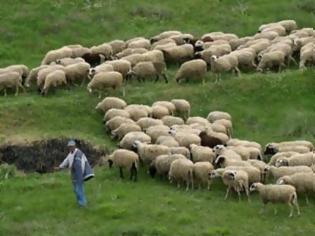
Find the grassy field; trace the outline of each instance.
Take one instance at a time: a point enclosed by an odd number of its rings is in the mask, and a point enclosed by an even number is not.
[[[257,235],[311,235],[315,234],[314,198],[307,207],[301,197],[302,217],[288,219],[288,206],[278,206],[278,214],[274,215],[271,206],[264,216],[259,214],[261,205],[257,195],[253,195],[251,204],[246,201],[238,202],[234,195],[229,201],[223,201],[224,187],[216,182],[211,192],[205,191],[184,192],[164,182],[150,179],[143,169],[138,184],[119,180],[117,170],[109,170],[103,167],[96,170],[97,178],[87,184],[88,209],[77,209],[68,176],[65,172],[45,175],[32,174],[0,182],[0,235],[179,235]],[[137,36],[150,36],[167,29],[176,29],[199,35],[212,31],[234,32],[241,36],[254,34],[260,24],[288,18],[295,19],[301,27],[313,27],[315,20],[315,8],[312,0],[254,0],[250,1],[214,0],[147,1],[141,0],[120,1],[116,0],[99,1],[79,0],[70,1],[26,0],[27,1],[1,2],[0,53],[0,66],[23,63],[31,67],[38,65],[46,51],[67,44],[79,43],[90,46],[117,38],[126,39]],[[185,98],[191,102],[193,115],[206,116],[210,110],[225,110],[233,116],[234,137],[258,141],[262,144],[272,141],[299,139],[315,140],[315,74],[313,70],[301,72],[292,67],[279,74],[270,73],[266,74],[243,73],[240,79],[226,74],[220,83],[214,84],[214,77],[209,72],[205,85],[192,83],[178,85],[172,80],[169,84],[148,82],[143,84],[135,82],[127,85],[125,98],[128,103],[152,104],[155,100],[169,100],[175,98]],[[93,110],[99,99],[88,94],[85,88],[76,87],[69,91],[61,90],[47,97],[40,97],[34,90],[20,96],[0,97],[0,142],[31,140],[62,136],[82,138],[98,145],[114,149],[115,145],[105,133],[102,123],[102,115]],[[168,77],[173,78],[176,67],[168,71]],[[121,96],[121,91],[111,91],[108,95]]]

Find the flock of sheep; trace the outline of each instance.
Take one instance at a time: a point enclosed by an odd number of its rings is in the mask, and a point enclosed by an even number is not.
[[[220,178],[227,187],[225,199],[227,199],[231,190],[235,191],[240,198],[243,191],[250,202],[250,191],[258,191],[265,206],[269,202],[284,202],[290,206],[290,216],[292,216],[295,208],[300,215],[300,211],[297,199],[297,194],[305,194],[308,203],[307,194],[314,194],[315,190],[315,160],[314,147],[311,142],[302,140],[277,143],[268,143],[264,149],[259,143],[251,141],[232,138],[233,131],[232,118],[230,114],[220,111],[211,111],[206,118],[197,116],[190,116],[190,103],[183,99],[174,99],[170,101],[155,101],[152,106],[137,104],[128,104],[120,98],[114,97],[107,97],[97,104],[96,109],[104,113],[104,123],[111,136],[119,142],[119,148],[107,156],[101,158],[102,165],[108,162],[110,167],[115,166],[119,168],[120,177],[124,179],[124,169],[130,173],[130,180],[136,181],[139,167],[145,168],[152,177],[158,176],[162,179],[166,179],[180,187],[184,184],[187,190],[192,189],[197,185],[199,189],[206,187],[209,191],[214,178]],[[264,162],[272,155],[268,163]],[[266,184],[271,180],[275,184]]]
[[[259,143],[232,138],[232,118],[230,114],[220,111],[210,112],[207,118],[190,116],[190,103],[183,99],[174,99],[170,101],[157,101],[151,105],[127,104],[124,100],[114,97],[107,97],[97,105],[96,109],[104,112],[104,123],[113,138],[119,140],[119,148],[110,155],[101,159],[108,161],[110,166],[114,165],[119,167],[121,178],[124,174],[123,169],[130,171],[130,179],[136,180],[140,161],[152,177],[157,176],[168,179],[179,187],[184,183],[187,190],[195,186],[211,188],[212,179],[220,177],[227,188],[225,199],[229,197],[229,192],[233,189],[240,196],[243,191],[249,199],[249,191],[258,191],[264,204],[271,202],[284,202],[290,206],[290,216],[293,216],[294,206],[300,215],[297,199],[297,193],[315,193],[315,184],[313,144],[307,141],[296,141],[268,144],[264,151]],[[14,65],[0,69],[0,89],[7,95],[7,89],[15,89],[16,95],[25,87],[36,86],[43,96],[53,88],[87,83],[87,89],[90,93],[98,92],[100,96],[105,89],[123,88],[124,82],[131,80],[143,81],[151,79],[168,81],[166,74],[167,65],[173,63],[181,64],[175,76],[177,82],[184,80],[196,80],[203,81],[208,70],[219,76],[222,72],[234,72],[240,75],[240,70],[254,69],[261,72],[276,69],[280,70],[298,59],[300,68],[315,64],[315,30],[311,28],[298,29],[295,20],[286,20],[260,26],[258,32],[254,36],[240,37],[234,34],[218,32],[207,33],[198,39],[193,35],[176,31],[165,31],[149,39],[141,37],[133,38],[126,41],[116,40],[89,48],[78,45],[69,45],[47,52],[40,65],[30,70],[26,65]],[[264,184],[273,176],[277,184]],[[269,163],[265,163],[264,155],[272,155]]]
[[[100,97],[103,90],[110,88],[116,89],[122,87],[124,81],[135,79],[141,81],[149,79],[158,80],[162,77],[167,83],[166,68],[171,63],[181,64],[175,76],[177,82],[184,80],[204,80],[208,70],[219,76],[223,72],[233,71],[239,75],[241,70],[254,69],[261,72],[276,69],[280,70],[299,59],[299,66],[302,70],[308,65],[315,65],[315,30],[311,28],[298,29],[296,22],[292,20],[283,20],[283,21],[262,25],[254,36],[240,37],[232,33],[214,32],[204,34],[200,39],[190,34],[177,31],[165,31],[149,39],[141,37],[133,38],[125,41],[121,40],[116,40],[89,48],[78,45],[69,45],[47,52],[39,66],[30,70],[24,65],[14,65],[0,69],[0,91],[4,90],[5,96],[7,88],[16,88],[16,96],[20,88],[29,87],[34,83],[42,94],[46,95],[51,88],[73,85],[79,83],[83,84],[87,80],[89,81],[87,88],[89,92],[99,92]]]

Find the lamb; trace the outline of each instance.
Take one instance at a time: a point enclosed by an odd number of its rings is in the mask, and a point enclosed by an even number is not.
[[[271,69],[275,67],[278,67],[278,71],[280,71],[282,67],[285,67],[285,63],[284,65],[285,59],[285,55],[282,51],[278,50],[277,51],[273,51],[265,53],[262,57],[256,70],[262,72],[267,69]]]
[[[238,67],[238,60],[237,56],[230,54],[228,54],[218,58],[216,55],[215,57],[215,55],[211,57],[211,71],[214,73],[218,75],[223,72],[233,71],[239,75],[240,75],[240,71]]]
[[[192,190],[194,188],[193,175],[193,171],[194,165],[190,160],[184,159],[178,159],[174,161],[173,161],[170,166],[169,177],[170,183],[176,182],[177,183],[177,187],[180,188],[180,182],[182,182],[186,183],[186,191],[190,190],[189,189],[189,187],[190,185]]]
[[[199,162],[205,162],[214,163],[215,158],[215,154],[211,148],[207,147],[200,146],[193,144],[191,144],[190,147],[191,155],[191,159],[194,163]]]
[[[179,145],[177,141],[171,136],[165,136],[163,135],[158,137],[155,143],[156,144],[162,145],[170,147],[179,147]]]
[[[169,135],[169,129],[170,131],[169,127],[168,127],[164,125],[155,125],[157,126],[152,126],[147,129],[146,132],[151,138],[153,143],[155,143],[159,136],[165,136]]]
[[[73,51],[72,53],[72,49],[68,47],[64,47],[57,49],[47,52],[41,63],[41,65],[47,65],[51,63],[52,62],[56,61],[56,60],[68,57],[72,57]]]
[[[315,157],[313,152],[308,152],[310,153],[296,154],[288,158],[279,158],[276,162],[276,167],[285,166],[313,166],[311,165],[315,164]]]
[[[157,157],[161,155],[171,154],[170,153],[170,151],[168,147],[166,146],[154,144],[148,144],[139,142],[141,141],[136,140],[133,145],[134,150],[138,153],[140,160],[143,164],[149,166],[155,159]]]
[[[103,43],[103,44],[97,46],[93,46],[89,49],[91,49],[91,53],[94,54],[100,54],[104,56],[106,60],[111,59],[112,54],[113,56],[113,51],[111,45],[107,43]]]
[[[156,174],[161,178],[165,176],[169,173],[170,167],[173,161],[177,160],[178,159],[186,159],[186,157],[180,154],[167,154],[165,155],[161,155],[155,158],[152,162],[149,168],[149,173],[152,178],[154,178]]]
[[[169,132],[175,139],[179,144],[179,145],[184,147],[189,148],[191,144],[201,145],[201,140],[199,136],[195,134],[184,132],[176,132],[176,130],[171,129]]]
[[[170,115],[169,110],[164,106],[159,105],[155,105],[153,106],[152,107],[152,117],[157,119],[161,119],[165,116],[166,116]]]
[[[66,66],[82,62],[86,62],[85,61],[83,58],[79,57],[74,58],[68,57],[67,58],[63,58],[56,60],[56,64],[59,64],[63,66]]]
[[[208,162],[196,162],[198,163],[194,163],[193,170],[194,183],[197,183],[200,190],[202,185],[206,185],[208,190],[210,190],[211,183],[211,179],[208,178],[208,175],[214,168],[212,164]]]
[[[131,104],[133,105],[128,105],[128,106],[124,108],[130,115],[131,119],[134,119],[132,120],[137,121],[142,118],[150,116],[149,112],[148,111],[145,106],[136,104]]]
[[[137,124],[127,123],[122,123],[117,129],[113,130],[111,134],[112,134],[112,138],[116,138],[116,139],[120,140],[127,134],[131,132],[139,131],[140,133],[141,129]]]
[[[19,88],[23,89],[24,91],[24,88],[21,82],[22,82],[22,78],[20,74],[16,72],[9,72],[1,74],[0,75],[0,91],[3,90],[4,90],[4,96],[7,96],[7,89],[10,88],[15,88],[15,96],[17,96],[19,92]]]
[[[161,119],[164,125],[169,126],[167,127],[172,127],[174,125],[183,125],[185,123],[183,119],[181,117],[169,116],[163,116],[163,118]]]
[[[107,111],[104,116],[103,121],[107,121],[117,116],[123,117],[130,118],[130,114],[126,111],[122,109],[112,108],[108,110]]]
[[[74,84],[75,81],[81,81],[82,85],[84,83],[88,76],[90,68],[90,66],[88,63],[84,62],[80,62],[78,63],[72,64],[65,67],[66,78],[68,83]]]
[[[45,82],[41,93],[43,94],[41,95],[47,95],[50,88],[52,87],[56,88],[58,86],[67,85],[66,76],[65,72],[62,70],[56,70],[48,74],[45,80]]]
[[[249,202],[249,183],[248,176],[247,172],[246,172],[242,170],[226,170],[223,172],[222,179],[224,184],[228,186],[227,187],[226,194],[224,199],[227,200],[231,188],[233,188],[237,193],[240,201],[241,196],[240,192],[244,189],[247,196]]]
[[[121,124],[126,123],[131,124],[135,124],[135,122],[129,118],[117,116],[115,117],[114,117],[106,122],[105,125],[106,126],[107,130],[112,131],[117,129]]]
[[[130,132],[124,136],[122,140],[120,141],[119,146],[120,148],[129,149],[127,150],[131,150],[133,149],[133,145],[135,141],[139,141],[143,143],[151,143],[151,137],[144,133],[145,132],[133,131],[135,132]]]
[[[165,81],[165,83],[168,83],[168,80],[166,74],[165,75],[166,65],[163,63],[155,62],[155,63],[148,61],[144,61],[146,62],[140,62],[135,65],[127,74],[127,78],[128,80],[132,78],[132,77],[136,77],[138,81],[144,81],[147,79],[154,78],[157,82],[162,76]]]
[[[176,73],[175,78],[176,82],[179,82],[183,80],[187,80],[186,81],[191,79],[200,80],[204,81],[204,77],[205,77],[207,70],[207,66],[206,62],[200,59],[196,59],[194,60],[188,61],[182,64],[179,69]]]
[[[94,91],[98,91],[99,95],[99,99],[101,96],[102,90],[108,88],[116,89],[122,86],[123,78],[121,74],[121,73],[112,71],[114,72],[101,72],[95,75],[93,79],[89,82],[87,86],[87,90],[91,93]]]
[[[127,104],[123,99],[115,97],[106,97],[100,102],[99,102],[95,108],[97,110],[99,110],[105,113],[109,110],[113,108],[120,109],[124,109],[127,105]]]
[[[308,173],[313,173],[313,171],[311,167],[305,166],[288,166],[290,167],[284,166],[279,167],[271,166],[267,166],[265,169],[265,173],[268,174],[270,174],[274,179],[278,179],[283,176],[287,175],[291,175],[297,173],[303,173],[301,172]]]
[[[137,175],[139,163],[139,158],[137,154],[131,151],[123,149],[117,149],[110,155],[108,159],[110,169],[113,165],[118,167],[120,172],[120,178],[124,178],[123,173],[123,169],[126,169],[130,171],[130,180],[138,181],[137,180]]]
[[[181,99],[172,99],[171,101],[175,106],[176,110],[176,114],[181,117],[185,120],[190,116],[190,112],[191,108],[190,104],[187,100]]]
[[[152,105],[152,106],[157,105],[163,106],[166,107],[169,111],[169,113],[173,115],[175,112],[176,108],[174,104],[168,101],[156,101],[158,102],[154,102]]]
[[[190,152],[188,148],[180,146],[176,147],[170,147],[169,149],[172,155],[173,154],[180,154],[184,156],[188,159],[190,159]]]
[[[290,208],[290,212],[289,217],[292,217],[294,211],[293,206],[295,206],[297,210],[297,214],[300,215],[300,211],[297,199],[297,195],[295,187],[294,187],[290,185],[273,185],[271,184],[265,185],[261,183],[253,183],[250,188],[250,191],[258,191],[264,205],[264,207],[269,202],[273,203],[280,202],[286,203],[288,204]]]
[[[165,61],[168,63],[173,63],[184,62],[184,61],[192,59],[194,55],[194,49],[192,45],[190,44],[184,44],[184,45],[169,47],[162,49],[161,49],[164,55]]]
[[[144,118],[140,118],[136,123],[140,126],[143,131],[144,131],[150,127],[152,126],[163,125],[163,122],[160,120],[148,117],[142,117]]]
[[[280,177],[277,181],[277,184],[286,184],[294,186],[296,189],[297,193],[304,193],[306,196],[306,201],[307,205],[309,203],[307,194],[310,193],[314,193],[315,191],[315,174],[313,173],[295,173],[297,174],[292,174],[294,175]]]
[[[131,69],[131,63],[127,60],[120,59],[118,60],[107,61],[104,63],[112,66],[114,71],[121,73],[124,79],[126,78],[127,74]]]

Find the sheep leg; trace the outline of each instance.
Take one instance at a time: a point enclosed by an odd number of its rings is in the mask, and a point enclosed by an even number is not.
[[[123,170],[122,167],[119,167],[120,174],[120,178],[124,179],[122,178],[124,178],[123,174]]]
[[[241,196],[240,189],[238,187],[237,190],[236,189],[238,196],[238,200],[241,201]]]
[[[227,200],[229,193],[231,187],[229,186],[228,185],[224,199],[225,200]]]
[[[234,68],[238,77],[239,77],[241,73],[238,67],[237,66]]]
[[[5,98],[7,96],[7,92],[5,87],[4,89],[4,94]]]
[[[15,96],[18,96],[19,90],[19,85],[16,85],[16,89]]]
[[[165,81],[165,83],[168,83],[168,79],[165,73],[162,73],[162,75]]]
[[[125,86],[122,86],[122,96],[125,97],[125,92],[126,94],[125,90]]]
[[[253,61],[252,60],[251,64],[256,70],[257,68],[257,66],[255,62]]]
[[[305,196],[306,204],[309,205],[309,200],[307,194],[305,194]]]
[[[207,183],[207,188],[210,192],[211,188],[210,190],[211,186],[211,180],[208,180]]]
[[[296,207],[297,213],[299,216],[300,214],[300,210],[299,205],[297,199],[297,195],[296,195],[293,200],[294,201],[292,201],[294,206]]]
[[[290,208],[290,212],[289,217],[292,217],[293,215],[294,209],[290,201],[288,204]]]

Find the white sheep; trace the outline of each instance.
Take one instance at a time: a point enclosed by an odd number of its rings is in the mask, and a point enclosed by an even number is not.
[[[226,120],[230,120],[231,122],[232,118],[231,115],[229,113],[221,111],[213,111],[208,114],[207,119],[208,120],[212,123],[216,121],[217,120],[225,119]]]
[[[118,128],[121,124],[126,123],[131,124],[135,124],[135,122],[129,118],[118,116],[116,116],[114,117],[106,122],[105,121],[105,125],[108,130],[108,131],[112,131]]]
[[[190,112],[191,108],[190,104],[187,100],[181,99],[172,99],[171,101],[175,106],[176,110],[176,114],[181,117],[185,120],[190,116]]]
[[[203,185],[207,186],[207,189],[210,190],[211,182],[211,180],[208,176],[209,174],[214,168],[212,164],[208,162],[196,162],[198,163],[194,163],[193,170],[194,183],[198,184],[199,189],[201,189],[202,184]]]
[[[170,183],[176,182],[177,183],[177,187],[180,188],[180,183],[182,182],[186,183],[186,191],[190,190],[189,189],[189,187],[190,185],[192,190],[194,188],[193,175],[193,169],[194,165],[190,160],[186,159],[177,159],[171,163],[170,170],[168,175],[169,177]]]
[[[271,69],[275,67],[278,67],[278,71],[280,71],[283,66],[283,69],[286,65],[285,64],[285,57],[286,55],[282,52],[284,51],[276,50],[278,51],[274,51],[268,52],[264,54],[263,55],[258,65],[257,70],[258,71],[263,72],[264,70]]]
[[[108,110],[107,111],[104,116],[103,121],[105,121],[105,122],[117,116],[123,117],[130,118],[130,114],[126,111],[122,109],[112,108]]]
[[[168,126],[162,125],[155,125],[157,126],[152,126],[146,129],[146,133],[150,136],[153,143],[155,143],[159,136],[165,136],[170,135],[169,132],[170,128]],[[176,141],[178,141],[177,139]]]
[[[232,187],[237,193],[239,198],[239,201],[241,197],[241,193],[240,192],[244,190],[247,196],[249,202],[249,180],[247,172],[246,172],[242,170],[225,170],[222,175],[222,179],[224,184],[228,186],[227,187],[226,194],[224,199],[227,200],[229,193]]]
[[[217,75],[217,81],[219,76],[222,72],[234,71],[238,76],[240,75],[240,71],[238,67],[238,58],[236,55],[230,54],[228,54],[218,58],[217,56],[213,55],[211,58],[211,71]]]
[[[72,64],[65,67],[66,78],[68,83],[74,84],[74,82],[79,81],[81,81],[82,86],[83,84],[88,77],[90,66],[88,63],[84,62],[80,62],[78,63]]]
[[[171,63],[177,63],[192,59],[194,55],[194,49],[192,45],[190,44],[186,44],[182,45],[170,47],[169,47],[161,49],[164,55],[165,61]]]
[[[265,205],[269,202],[274,203],[281,202],[286,203],[288,204],[290,208],[290,212],[289,217],[292,217],[293,215],[294,210],[293,206],[295,206],[297,210],[297,214],[300,215],[300,211],[297,199],[297,195],[296,190],[293,186],[289,185],[275,185],[271,184],[265,185],[261,183],[253,183],[250,188],[250,191],[258,191],[263,203],[265,209]]]
[[[174,125],[183,125],[185,122],[184,121],[181,117],[169,116],[165,116],[161,119],[163,123],[163,124],[169,127],[172,127]]]
[[[170,115],[170,113],[168,109],[167,108],[167,107],[159,105],[153,105],[152,108],[152,117],[157,119],[161,119],[166,116]]]
[[[170,151],[168,147],[163,145],[151,144],[143,143],[137,140],[136,140],[133,145],[134,150],[136,150],[139,156],[140,160],[143,164],[148,166],[150,165],[152,161],[154,161],[157,156],[163,155],[170,154]]]
[[[190,159],[190,152],[188,148],[180,146],[176,147],[171,147],[169,148],[172,155],[173,154],[180,154],[184,156],[188,159]]]
[[[130,114],[131,119],[134,119],[132,120],[137,121],[142,118],[147,117],[150,115],[148,111],[144,105],[136,104],[132,104],[127,106],[123,109],[126,111]]]
[[[121,73],[124,79],[126,78],[127,74],[131,69],[131,63],[129,61],[121,59],[117,60],[113,60],[107,61],[103,64],[107,64],[112,66],[114,71]]]
[[[113,108],[120,109],[124,109],[127,105],[127,104],[123,99],[116,97],[106,97],[100,102],[99,102],[95,108],[97,110],[103,111],[105,113],[109,110]]]
[[[199,136],[195,134],[186,132],[179,132],[175,131],[177,130],[171,129],[169,130],[169,134],[171,134],[179,144],[179,145],[184,147],[189,148],[191,144],[195,144],[200,146],[201,144],[201,140]]]
[[[159,136],[156,141],[155,144],[164,145],[170,147],[179,147],[179,146],[178,142],[174,139],[175,138],[171,136],[167,136],[161,135],[163,136]]]
[[[137,124],[127,123],[122,123],[119,127],[111,132],[113,138],[118,138],[116,139],[121,140],[124,136],[130,132],[141,131],[141,129]]]
[[[147,130],[148,128],[152,126],[163,125],[163,122],[160,120],[149,117],[144,117],[142,118],[138,119],[136,123],[140,126],[143,131]]]
[[[166,70],[166,66],[163,61],[162,63],[158,62],[144,61],[143,62],[139,62],[127,73],[127,77],[126,77],[128,80],[133,77],[137,78],[138,81],[144,81],[148,79],[153,79],[156,81],[155,82],[159,80],[161,76],[165,81],[165,83],[169,83],[165,72]]]
[[[169,111],[169,113],[173,115],[175,112],[176,108],[174,104],[169,101],[157,101],[153,103],[152,106],[157,105],[163,106],[167,108]]]
[[[301,172],[308,173],[313,173],[313,171],[311,167],[305,166],[283,166],[279,167],[271,166],[267,166],[265,170],[265,171],[267,175],[271,175],[274,179],[278,179],[283,176],[287,175],[291,175],[297,173],[303,173]]]
[[[215,154],[211,148],[207,147],[199,146],[195,144],[191,144],[190,146],[191,156],[193,162],[206,162],[213,163],[215,159]]]
[[[62,70],[56,70],[48,74],[45,80],[43,88],[41,92],[43,95],[47,95],[50,88],[55,88],[63,85],[67,85],[66,76],[65,72]]]
[[[130,132],[124,136],[122,140],[120,141],[119,146],[120,148],[129,149],[127,150],[132,150],[134,142],[137,141],[139,141],[143,143],[151,143],[151,137],[144,133],[145,132],[133,131],[135,132]]]
[[[20,74],[16,72],[8,72],[6,73],[0,74],[0,91],[3,90],[4,90],[4,96],[7,96],[7,89],[10,88],[15,88],[15,96],[17,96],[19,92],[19,88],[23,89],[24,91],[24,88],[22,84],[22,78]]]
[[[315,157],[313,152],[308,152],[310,153],[306,153],[300,154],[300,153],[290,156],[292,157],[286,158],[281,158],[277,159],[276,163],[276,167],[285,166],[313,166],[311,165],[315,164]]]
[[[207,70],[207,66],[206,62],[200,59],[195,59],[186,62],[181,65],[179,69],[176,73],[175,78],[176,82],[179,82],[183,80],[187,81],[191,79],[202,81],[204,82],[205,77]]]
[[[137,154],[131,151],[123,149],[116,149],[110,156],[109,154],[108,160],[110,168],[114,165],[115,166],[119,168],[121,178],[124,178],[123,173],[123,169],[126,169],[130,171],[130,180],[134,179],[134,181],[137,181],[137,174],[139,166],[139,158]]]

